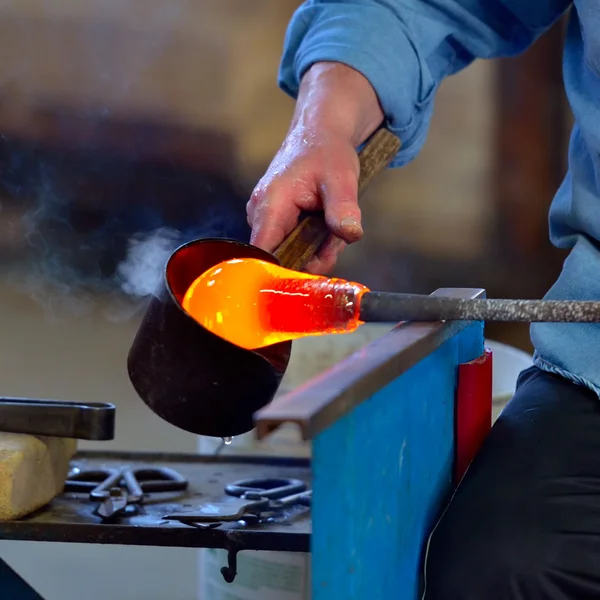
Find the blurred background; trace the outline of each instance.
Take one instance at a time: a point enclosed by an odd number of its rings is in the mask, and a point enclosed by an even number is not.
[[[142,407],[128,381],[124,363],[144,301],[170,250],[186,239],[203,236],[249,237],[244,208],[249,194],[284,137],[294,103],[276,88],[276,75],[286,25],[299,1],[285,0],[0,0],[0,394],[117,402],[120,413],[115,448],[194,451],[197,440],[160,421]],[[403,169],[386,173],[362,199],[366,238],[345,252],[336,274],[358,280],[375,289],[429,293],[439,287],[485,287],[490,296],[540,298],[558,274],[563,256],[548,243],[547,211],[554,192],[564,174],[570,119],[561,79],[562,27],[560,23],[521,58],[479,63],[442,84],[429,137],[419,159]],[[101,585],[115,597],[196,598],[196,556],[193,550],[77,548],[0,542],[0,554],[49,598],[66,600],[92,594]],[[488,336],[529,351],[528,327],[503,325],[488,328]],[[132,581],[106,575],[127,562]],[[81,587],[65,586],[65,577],[80,577]]]

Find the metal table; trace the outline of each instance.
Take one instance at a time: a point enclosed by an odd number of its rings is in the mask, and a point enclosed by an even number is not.
[[[97,505],[90,501],[87,494],[64,493],[55,499],[46,507],[20,520],[0,523],[0,539],[45,542],[57,542],[146,546],[205,548],[221,548],[228,551],[228,563],[222,570],[224,577],[231,581],[235,577],[237,553],[243,550],[310,552],[311,519],[309,509],[292,511],[283,522],[247,525],[237,522],[223,525],[215,529],[204,529],[165,519],[169,513],[187,511],[205,503],[232,499],[224,494],[225,485],[240,479],[264,477],[299,479],[310,485],[311,476],[310,463],[307,459],[248,457],[219,457],[179,454],[100,452],[79,452],[71,463],[73,467],[89,470],[117,467],[168,467],[176,471],[189,481],[188,489],[182,492],[150,494],[134,515],[122,517],[113,522],[103,522],[94,512]],[[4,564],[0,564],[0,591],[19,585],[19,590],[30,589],[7,595],[13,600],[21,600],[21,593],[30,594],[32,589]]]

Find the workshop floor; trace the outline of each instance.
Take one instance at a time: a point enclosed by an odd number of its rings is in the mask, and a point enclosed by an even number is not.
[[[39,306],[27,298],[0,287],[0,396],[40,397],[92,401],[109,401],[117,404],[119,417],[115,440],[109,444],[118,449],[195,452],[197,445],[196,437],[177,430],[153,415],[136,397],[130,386],[125,369],[125,359],[136,328],[135,323],[111,323],[99,317],[93,318],[55,315],[51,321]],[[0,540],[0,555],[47,600],[104,600],[109,597],[124,600],[193,600],[198,598],[197,585],[199,551],[191,549],[132,548],[128,547],[8,542]],[[81,443],[82,447],[93,447],[94,443]]]

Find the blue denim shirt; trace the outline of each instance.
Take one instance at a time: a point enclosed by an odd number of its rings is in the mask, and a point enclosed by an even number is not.
[[[401,166],[416,157],[425,139],[432,112],[435,92],[444,78],[463,69],[476,59],[512,56],[523,51],[568,10],[572,8],[565,47],[564,62],[565,85],[576,123],[569,148],[569,171],[552,204],[550,212],[550,237],[556,246],[571,250],[560,276],[546,297],[557,299],[600,299],[600,0],[372,0],[308,0],[297,10],[288,28],[279,77],[280,87],[292,96],[296,95],[300,78],[311,64],[325,60],[345,63],[362,73],[375,88],[391,128],[404,143],[392,166]],[[531,333],[536,352],[536,364],[543,369],[559,373],[600,393],[600,324],[533,324]]]

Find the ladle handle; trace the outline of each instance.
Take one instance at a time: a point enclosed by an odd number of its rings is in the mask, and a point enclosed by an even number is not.
[[[299,271],[303,269],[309,261],[317,252],[330,234],[322,212],[304,214],[296,227],[275,251],[274,255],[279,259],[281,265],[287,268]],[[385,169],[400,149],[401,143],[399,139],[383,126],[373,134],[359,154],[360,172],[358,187],[359,195],[365,190],[375,176]]]

